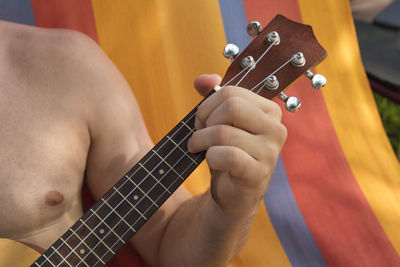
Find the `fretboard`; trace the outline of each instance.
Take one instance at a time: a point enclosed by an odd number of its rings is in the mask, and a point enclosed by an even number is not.
[[[150,151],[131,169],[91,208],[40,257],[31,266],[103,266],[110,261],[113,257],[144,224],[184,181],[203,160],[205,156],[205,151],[193,154],[188,151],[187,143],[195,128],[194,123],[198,105],[181,121]]]

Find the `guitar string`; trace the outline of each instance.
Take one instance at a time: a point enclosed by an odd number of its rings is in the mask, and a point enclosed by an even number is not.
[[[184,154],[180,159],[176,160],[178,161],[171,167],[173,168],[180,163],[185,156]],[[168,191],[163,191],[157,198],[155,201],[156,202]],[[143,213],[143,215],[147,215],[146,214],[154,204],[151,204]],[[176,182],[180,180],[179,177],[177,180],[176,178],[173,182],[167,189],[170,189]],[[188,170],[193,163],[194,162],[190,162],[183,172],[183,173]],[[120,236],[123,237],[131,230],[129,228]],[[189,134],[183,138],[182,142],[186,140],[186,139],[192,135]],[[140,217],[136,219],[136,221],[132,224],[134,225],[142,218]],[[117,227],[120,222],[119,221],[116,225],[111,228],[113,230]],[[134,209],[133,207],[126,213],[128,214]],[[119,243],[117,242],[111,246],[111,249],[116,245]],[[154,186],[148,191],[150,192],[154,187]],[[95,245],[94,248],[96,248],[99,243]],[[131,193],[131,192],[126,196],[128,197]],[[96,265],[99,261],[101,260],[97,260]],[[124,218],[128,215],[126,215],[122,217]],[[83,258],[85,258],[89,255],[87,255]],[[109,213],[106,218],[110,215]],[[103,257],[99,257],[102,259],[105,255]],[[196,158],[196,159],[197,160],[199,157]],[[98,227],[96,225],[96,227],[94,229]],[[110,232],[107,233],[107,234],[108,235]],[[107,235],[103,236],[106,237],[106,236]]]
[[[282,65],[276,70],[269,75],[256,85],[251,88],[250,90],[252,91],[258,87],[260,85],[266,81],[266,80],[277,72],[285,66],[290,62],[292,61],[293,57],[293,55],[291,58]],[[262,87],[255,93],[257,94],[261,91]]]
[[[267,48],[255,63],[255,66],[261,60],[277,41],[278,40],[276,40]],[[242,70],[228,81],[223,85],[220,87],[222,88],[226,86],[231,82],[234,80],[245,71],[248,69],[246,68],[245,68]],[[247,75],[250,71],[254,69],[255,68],[249,68],[249,69],[243,77],[236,85],[237,86]]]
[[[148,178],[150,174],[154,172],[154,170],[158,168],[162,162],[161,160],[143,179],[140,183],[137,184],[126,197],[127,197],[142,184],[142,182]],[[166,158],[177,149],[180,144],[193,132],[191,131],[182,141],[177,144],[179,145],[174,147],[164,158]],[[175,164],[165,172],[159,180],[162,181],[169,173],[179,162]],[[98,212],[103,206],[103,202],[97,209],[92,211],[93,213],[83,222],[86,222],[92,217],[94,213]],[[185,125],[183,124],[169,137],[173,137]],[[144,194],[137,202],[134,206],[135,207],[144,199],[147,197]],[[168,143],[168,139],[167,138],[163,144],[157,149],[154,151],[158,152],[164,145]],[[127,183],[131,179],[129,178],[116,189],[118,190]],[[85,241],[87,237],[84,238],[84,239],[75,246],[74,245],[74,250],[79,246]],[[147,160],[142,163],[145,164],[156,154],[154,152]],[[110,231],[104,235],[102,239],[98,241],[103,241],[108,235],[112,231]],[[194,117],[196,113],[193,113],[188,119],[185,123],[186,123]],[[116,192],[115,190],[107,199],[108,202]],[[147,194],[151,192],[154,188],[156,184],[148,190]],[[91,233],[100,225],[98,224],[95,228],[89,229]],[[122,222],[119,222],[110,229],[112,230]],[[129,177],[133,177],[140,168],[139,168]],[[72,234],[63,241],[67,241],[74,234]],[[72,250],[65,258],[64,261],[73,252]],[[113,213],[109,213],[103,220],[108,219],[106,218]],[[201,156],[199,155],[193,160],[196,160]],[[56,252],[53,252],[48,256],[50,257]],[[121,202],[114,208],[118,208],[122,201]],[[180,160],[187,156],[184,154]],[[154,205],[153,203],[145,212]],[[79,230],[82,224],[75,230]],[[64,244],[62,244],[56,248],[58,249]],[[162,195],[155,200],[156,202]],[[184,171],[191,166],[189,165]],[[175,179],[174,183],[177,181]],[[171,187],[169,185],[168,189]],[[129,212],[133,210],[132,208]],[[122,217],[125,218],[126,216]]]
[[[256,68],[257,64],[269,51],[275,44],[276,42],[277,44],[277,40],[274,41],[274,42],[270,44],[270,45],[257,60],[256,62],[255,60],[254,66],[250,67],[249,69],[237,83],[236,86],[238,86],[243,80],[252,70]]]
[[[273,44],[266,49],[262,55],[256,62],[259,62],[267,53],[272,46]],[[268,76],[262,81],[250,90],[252,91],[260,84],[266,79],[273,74],[271,74]],[[252,69],[250,69],[246,72],[245,76],[236,84],[238,85],[243,79]],[[143,181],[150,175],[148,174],[132,191],[136,189],[141,183]],[[182,124],[177,130],[176,132],[171,135],[171,137],[175,135],[183,126]],[[274,72],[272,73],[276,73],[278,71],[287,64],[290,60],[288,62],[283,65]],[[243,72],[243,69],[242,71],[229,81],[230,82]],[[167,170],[169,171],[159,180],[161,181],[171,170]],[[138,203],[146,197],[144,196],[136,203],[135,208]],[[154,156],[154,154],[150,157],[143,163],[145,163],[149,160]],[[179,159],[179,163],[186,155],[185,154]],[[114,195],[114,191],[109,197],[107,200],[111,200],[109,199]],[[145,213],[155,204],[151,204],[151,206],[143,213]],[[161,162],[151,171],[149,172],[152,172],[158,167]],[[159,149],[167,143],[167,139],[166,142],[162,144],[159,148]],[[176,146],[165,158],[177,148]],[[125,181],[117,190],[121,188],[127,181]],[[103,205],[104,204],[101,204],[96,211],[98,211]],[[154,189],[155,185],[147,192],[150,193],[152,189]],[[163,194],[158,197],[156,201],[161,197],[162,197],[165,192],[163,192]],[[64,240],[66,241],[74,234],[72,234],[67,238]],[[73,249],[75,250],[82,242],[81,242]],[[56,252],[52,252],[49,256],[50,257]],[[196,113],[195,113],[188,119],[190,120]],[[185,138],[189,136],[192,132],[191,130],[190,132]],[[85,221],[86,222],[93,214],[92,215],[88,217]],[[57,251],[62,245],[62,244],[56,249]],[[176,179],[173,184],[177,181],[180,179]],[[76,229],[78,230],[81,226],[81,225]],[[227,86],[227,82],[224,86],[223,87]],[[113,227],[113,229],[118,225],[118,224]],[[66,259],[69,255],[69,254],[65,257]],[[112,246],[113,248],[117,243]],[[179,144],[183,142],[183,139]],[[175,167],[177,163],[173,166],[174,167]],[[184,170],[185,171],[186,171],[188,167]],[[199,159],[197,157],[195,160]],[[109,234],[110,232],[106,233]],[[99,240],[102,241],[103,239]],[[123,202],[119,203],[120,204]],[[87,254],[85,257],[86,258]]]

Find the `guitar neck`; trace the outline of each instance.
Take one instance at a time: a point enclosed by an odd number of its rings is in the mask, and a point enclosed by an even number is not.
[[[91,208],[40,257],[36,260],[32,266],[56,266],[60,263],[65,263],[66,266],[103,266],[110,261],[113,257],[186,179],[204,159],[205,155],[204,151],[196,154],[190,153],[187,148],[187,143],[195,129],[194,122],[198,106],[197,106],[182,120],[132,168]]]

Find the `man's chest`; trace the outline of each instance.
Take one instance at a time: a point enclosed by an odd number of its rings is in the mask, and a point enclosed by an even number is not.
[[[4,103],[0,109],[0,207],[2,218],[6,218],[0,225],[0,235],[20,229],[23,224],[39,225],[44,222],[59,215],[69,207],[78,197],[84,175],[87,154],[89,146],[89,137],[79,122],[79,118],[75,118],[51,108],[27,106],[25,101],[20,102],[21,106],[16,106],[12,98],[8,103]],[[50,192],[57,192],[62,195],[63,201],[60,205],[51,207],[46,202],[46,196],[55,196]]]

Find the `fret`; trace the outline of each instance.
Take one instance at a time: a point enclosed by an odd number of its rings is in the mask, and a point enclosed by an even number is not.
[[[155,155],[159,157],[160,160],[166,164],[169,168],[170,169],[183,181],[185,180],[170,164],[166,161],[165,160],[162,156],[157,153],[153,148],[152,151]]]
[[[191,160],[192,160],[192,161],[195,165],[199,165],[198,164],[193,158],[189,156],[187,152],[189,151],[186,151],[182,148],[181,148],[179,144],[178,144],[172,139],[167,135],[166,137],[182,152],[183,152],[185,156]],[[187,146],[187,142],[183,142],[185,143],[185,146]]]
[[[134,222],[138,221],[143,223],[147,221],[147,217],[142,214],[136,209],[131,208],[128,204],[124,203],[124,200],[120,196],[116,194],[111,198],[115,201],[117,195],[119,199],[117,202],[108,201],[109,206],[106,204],[101,206],[102,214],[108,214],[104,218],[104,220],[113,230],[116,233],[123,239],[125,244],[129,239],[129,237],[135,233],[136,229],[136,225],[134,225]],[[128,229],[131,233],[127,236],[124,236]]]
[[[84,226],[90,230],[93,235],[95,235],[95,236],[98,240],[100,242],[107,248],[110,253],[111,251],[111,254],[115,255],[115,252],[105,243],[103,239],[96,234],[95,231],[91,230],[89,226],[81,219],[78,220],[82,223],[83,227]],[[99,232],[100,234],[104,234],[105,233],[104,228],[102,232],[102,228],[100,228]]]
[[[165,190],[166,191],[170,194],[171,194],[171,193],[165,186],[161,184],[157,178],[155,177],[154,176],[150,171],[146,169],[144,165],[139,162],[139,164],[148,174],[149,175],[156,181],[156,183],[160,184]]]
[[[122,243],[126,243],[125,242],[117,233],[116,234],[112,227],[109,226],[96,212],[92,209],[89,210],[93,212],[91,213],[100,220],[102,224],[106,226],[113,235],[119,239]],[[102,229],[104,228],[100,228],[99,230],[99,234],[101,230]]]
[[[148,173],[145,168],[143,168],[138,164],[136,169],[132,175],[128,175],[130,182],[132,182],[136,185],[140,186],[140,187],[143,191],[147,193],[158,181],[157,181],[150,177],[148,177],[152,179],[147,179],[148,175]]]
[[[122,220],[120,221],[123,221],[126,225],[127,226],[134,232],[136,232],[136,230],[127,222],[126,221],[116,210],[116,209],[112,207],[109,203],[102,198],[101,199],[112,211],[115,214]],[[143,214],[142,216],[147,220]]]
[[[114,191],[122,197],[131,207],[135,208],[135,205],[134,205],[127,199],[125,195],[122,194],[119,190],[114,187],[113,186]],[[135,198],[138,198],[137,194]]]
[[[149,219],[142,213],[144,212],[140,211],[135,205],[132,209],[129,204],[128,206],[125,202],[124,198],[123,198],[118,194],[114,194],[113,197],[108,200],[107,203],[108,207],[112,210],[108,212],[110,212],[117,213],[115,214],[123,220],[130,226],[128,222],[132,223],[131,219],[125,221],[125,218],[121,216],[121,214],[125,214],[128,218],[136,218],[135,215],[137,216],[138,215],[146,220]],[[136,213],[132,212],[136,210]],[[135,229],[131,229],[135,231],[137,230]],[[151,202],[150,205],[152,205]]]
[[[57,266],[53,263],[52,262],[47,256],[43,254],[43,256],[46,260],[48,262],[52,265],[50,266],[55,266],[53,267]]]
[[[59,263],[61,263],[64,261],[72,261],[74,267],[75,266],[76,266],[81,262],[88,267],[90,266],[84,262],[82,258],[80,256],[75,250],[77,247],[78,243],[74,245],[72,245],[74,248],[71,247],[69,243],[71,242],[71,237],[68,238],[68,242],[66,242],[61,236],[60,240],[70,249],[69,255],[68,253],[64,260]]]
[[[159,206],[147,193],[142,190],[140,186],[136,184],[127,176],[126,176],[128,180],[129,180],[132,185],[134,185],[135,189],[139,190],[147,199],[151,201],[153,205],[155,205],[158,209],[159,207]],[[141,201],[140,196],[137,194],[135,194],[135,191],[131,190],[130,189],[128,194],[123,194],[126,196],[129,194],[130,195],[132,195],[132,197],[134,200],[135,201]],[[127,188],[128,187],[124,187],[122,190],[123,190]],[[120,194],[124,192],[122,191],[121,192]],[[133,204],[130,205],[134,206]]]
[[[100,261],[104,264],[106,263],[101,260],[101,259],[93,250],[89,245],[87,245],[85,241],[71,228],[72,229],[70,229],[75,236],[80,240],[80,244],[81,243],[88,249],[89,253],[91,253]],[[86,250],[82,248],[80,251],[82,253],[80,253],[81,255],[85,254]],[[85,257],[81,260],[83,261]]]
[[[176,172],[180,174],[181,175],[179,176],[183,178],[183,180],[189,175],[186,172],[188,166],[192,165],[195,167],[198,165],[194,165],[192,160],[185,156],[184,155],[179,149],[176,149],[172,151],[171,152],[168,156],[164,157],[163,161],[169,164],[167,165],[173,166],[173,168]]]
[[[64,242],[63,236],[64,237],[70,234],[68,230],[64,235],[55,242],[55,243],[41,256],[46,258],[49,260],[54,259],[54,262],[57,262],[57,266],[62,265],[60,266],[65,266],[65,264],[71,266],[76,266],[76,264],[79,260],[75,255],[71,256],[70,255],[71,251],[72,251]],[[42,266],[49,266],[48,264],[44,264],[48,261],[46,261],[42,263],[39,262],[41,267]]]
[[[53,250],[56,254],[53,253],[51,256],[52,257],[54,257],[54,255],[58,255],[59,259],[57,260],[56,258],[56,262],[60,262],[62,261],[66,262],[68,266],[73,267],[68,263],[70,262],[66,261],[64,256],[60,254],[58,250],[53,246],[49,247],[53,249]]]
[[[193,129],[185,122],[184,121],[183,119],[181,122],[187,129],[188,129],[192,132],[195,130]]]
[[[149,191],[150,192],[145,192],[142,188],[144,184],[142,183],[146,183],[146,187],[151,189],[150,185],[153,184],[153,189],[164,191],[164,190],[160,185],[153,182],[153,179],[151,179],[151,184],[149,185],[144,181],[139,185],[134,182],[133,183],[132,179],[125,178],[129,180],[127,185],[122,187],[118,190],[126,199],[130,200],[131,206],[134,206],[137,210],[143,214],[145,214],[148,209],[152,209],[157,210],[159,206],[153,199],[152,195],[154,195],[153,190]]]

